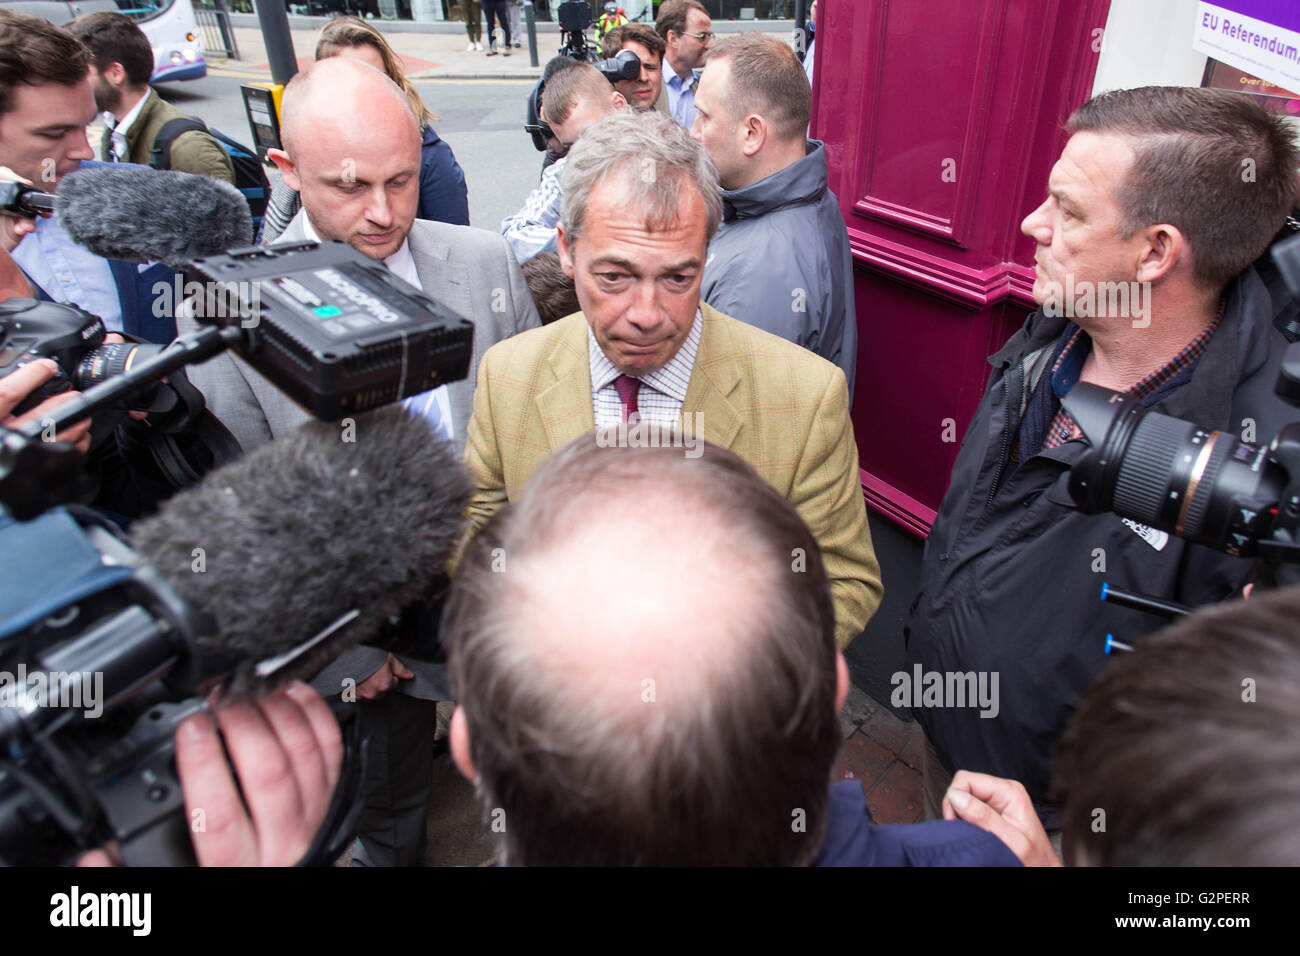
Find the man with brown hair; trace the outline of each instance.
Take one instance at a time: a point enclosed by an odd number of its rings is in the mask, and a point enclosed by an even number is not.
[[[1105,93],[1084,104],[1068,120],[1069,139],[1047,182],[1047,197],[1021,224],[1036,244],[1033,295],[1041,307],[992,359],[993,378],[969,428],[925,549],[907,652],[908,672],[998,674],[1003,706],[990,720],[960,705],[914,707],[929,741],[924,765],[927,815],[936,815],[950,773],[959,768],[1022,781],[1050,830],[1060,825],[1048,798],[1052,747],[1082,694],[1102,669],[1106,634],[1129,640],[1155,628],[1150,616],[1097,599],[1102,582],[1192,606],[1221,601],[1252,579],[1253,564],[1110,514],[1081,514],[1066,491],[1070,470],[1102,436],[1083,435],[1060,401],[1078,381],[1125,393],[1148,409],[1263,443],[1296,413],[1272,392],[1286,347],[1285,316],[1295,305],[1270,264],[1256,261],[1284,227],[1296,198],[1300,157],[1286,121],[1236,92],[1154,87]]]
[[[527,260],[521,267],[543,325],[549,324],[580,310],[574,282],[564,271],[557,254],[552,252],[542,252]]]
[[[835,195],[828,187],[828,170],[823,143],[806,139],[812,99],[806,77],[794,52],[782,41],[759,34],[731,35],[715,44],[696,92],[697,117],[691,134],[704,145],[717,166],[724,204],[723,222],[710,247],[701,296],[714,307],[811,350],[842,368],[852,395],[857,359],[857,334],[851,254],[846,227]]]
[[[659,100],[663,108],[680,126],[689,131],[695,120],[695,87],[700,78],[700,70],[714,35],[711,30],[711,18],[706,8],[697,0],[666,0],[661,7],[656,23],[656,31],[665,42],[663,92]]]
[[[455,763],[478,790],[506,865],[1017,865],[1002,842],[962,821],[883,827],[872,824],[859,780],[827,785],[842,736],[836,715],[849,690],[847,666],[835,643],[836,615],[816,542],[792,505],[733,452],[705,443],[697,457],[670,446],[611,446],[596,433],[577,438],[538,469],[523,495],[471,545],[458,572],[442,626],[458,704],[451,721],[450,744]],[[809,555],[807,566],[791,562],[792,552]]]
[[[558,68],[545,83],[541,118],[549,125],[561,149],[566,152],[588,126],[607,115],[629,107],[624,95],[613,87],[598,70],[589,64],[573,62]],[[502,233],[518,261],[522,264],[539,252],[556,250],[556,227],[560,217],[562,198],[560,179],[567,157],[562,157],[546,168],[538,185],[529,195],[520,211],[502,221]]]
[[[134,20],[124,14],[104,11],[79,15],[66,29],[91,51],[91,72],[97,107],[112,118],[112,125],[104,130],[102,150],[105,159],[158,166],[182,172],[211,176],[234,184],[235,176],[231,159],[210,133],[202,129],[187,129],[172,138],[164,157],[155,155],[155,146],[169,121],[191,119],[188,115],[165,101],[148,85],[154,69],[153,51],[146,36]]]
[[[42,18],[0,10],[0,165],[47,191],[56,191],[62,178],[95,157],[84,130],[96,115],[88,52],[76,38]],[[175,338],[175,322],[170,309],[155,308],[156,289],[169,292],[177,275],[161,264],[142,269],[136,264],[99,257],[73,241],[57,216],[37,218],[36,227],[11,254],[41,296],[75,305],[101,317],[106,327],[164,344]]]
[[[663,87],[662,62],[666,47],[663,39],[649,25],[633,23],[611,30],[604,39],[602,52],[607,57],[613,57],[623,50],[631,50],[641,63],[641,71],[636,79],[615,81],[614,86],[625,98],[633,109],[647,110],[659,107]]]

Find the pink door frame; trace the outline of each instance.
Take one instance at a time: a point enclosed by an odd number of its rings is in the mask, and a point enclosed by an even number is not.
[[[959,445],[988,379],[987,356],[998,349],[1032,311],[1034,243],[1019,232],[1019,221],[1044,199],[1049,170],[1064,146],[1063,122],[1090,94],[1110,0],[821,0],[817,36],[812,135],[826,142],[831,187],[840,201],[854,255],[859,347],[853,416],[867,504],[920,538],[928,534]]]

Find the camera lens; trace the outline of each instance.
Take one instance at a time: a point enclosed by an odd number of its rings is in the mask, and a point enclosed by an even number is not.
[[[73,378],[73,387],[82,391],[131,369],[134,365],[153,357],[163,351],[165,346],[152,344],[144,345],[133,343],[112,343],[102,345],[88,352],[77,365]]]
[[[1075,385],[1064,403],[1093,447],[1071,470],[1070,493],[1083,511],[1091,513],[1108,511],[1234,555],[1251,556],[1285,487],[1286,474],[1265,449],[1249,445],[1224,432],[1207,430],[1182,420],[1143,409],[1135,400],[1088,384]]]

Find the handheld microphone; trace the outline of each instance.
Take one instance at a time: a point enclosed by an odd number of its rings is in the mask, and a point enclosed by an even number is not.
[[[228,183],[206,176],[138,167],[106,166],[70,172],[59,184],[55,206],[61,223],[72,239],[100,257],[137,262],[159,261],[178,267],[192,260],[251,245],[252,225],[248,205],[242,194]]]

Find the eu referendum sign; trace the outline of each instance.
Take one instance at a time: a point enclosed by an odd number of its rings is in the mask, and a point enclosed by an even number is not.
[[[1290,90],[1300,90],[1300,4],[1293,0],[1222,0],[1218,3],[1199,2],[1192,47],[1214,59]]]

